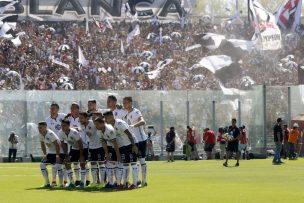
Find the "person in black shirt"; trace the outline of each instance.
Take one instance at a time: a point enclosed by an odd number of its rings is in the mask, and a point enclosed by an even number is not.
[[[232,120],[232,126],[229,127],[228,133],[233,136],[233,139],[229,140],[228,141],[226,157],[226,162],[224,162],[223,166],[228,167],[228,161],[229,157],[231,157],[233,153],[236,153],[236,156],[237,162],[235,166],[238,167],[239,165],[239,157],[240,159],[239,147],[240,131],[238,127],[236,125],[237,121],[234,117]]]
[[[281,152],[282,148],[283,134],[282,123],[282,119],[280,118],[278,118],[276,123],[273,129],[274,133],[275,152],[275,154],[272,162],[274,165],[278,165],[284,163],[281,160]]]
[[[167,153],[168,151],[167,159],[168,157],[168,162],[170,162],[170,159],[173,163],[174,159],[175,144],[175,140],[176,134],[175,136],[175,131],[174,127],[171,127],[169,132],[167,133],[166,138],[167,145],[166,148]]]

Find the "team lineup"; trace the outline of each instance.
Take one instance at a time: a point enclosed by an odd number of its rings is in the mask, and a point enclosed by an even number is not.
[[[71,110],[69,114],[59,113],[59,105],[53,102],[50,107],[50,116],[44,121],[38,122],[39,137],[43,154],[43,158],[40,167],[42,175],[44,179],[44,188],[49,188],[57,186],[61,188],[73,189],[78,188],[83,189],[89,186],[95,186],[100,185],[110,189],[135,189],[139,187],[147,186],[147,167],[145,159],[146,153],[147,136],[144,130],[145,121],[140,111],[133,107],[132,97],[125,97],[123,100],[123,106],[117,105],[117,98],[112,95],[107,98],[107,109],[97,109],[97,104],[96,100],[88,100],[88,111],[80,111],[80,106],[76,103],[71,103]],[[52,165],[52,180],[50,183],[47,165]],[[130,167],[132,170],[132,184],[129,182],[130,176]],[[59,185],[57,185],[57,174],[59,178]],[[90,177],[90,171],[91,169],[92,183]],[[141,172],[141,181],[140,178],[140,170]],[[72,164],[74,168],[72,171]]]

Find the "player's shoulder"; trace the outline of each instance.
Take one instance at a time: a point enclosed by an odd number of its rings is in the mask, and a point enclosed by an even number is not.
[[[49,129],[48,128],[47,135],[46,136],[58,138],[58,137],[55,132]]]
[[[115,119],[115,126],[123,126],[127,124],[126,122],[120,119]]]
[[[74,134],[74,135],[79,133],[76,129],[72,128],[70,128],[71,133]]]
[[[53,119],[49,116],[45,118],[45,121],[48,122]]]
[[[114,127],[112,125],[108,124],[106,124],[106,129],[110,131],[114,131]]]
[[[58,113],[58,118],[62,121],[66,116],[66,114],[64,113]]]

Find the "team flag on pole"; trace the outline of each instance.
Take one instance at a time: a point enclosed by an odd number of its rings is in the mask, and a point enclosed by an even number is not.
[[[276,21],[280,28],[286,30],[296,31],[297,26],[301,24],[301,14],[302,4],[302,0],[287,0],[281,5],[275,13],[276,17]]]
[[[277,27],[275,16],[262,7],[262,5],[255,0],[249,0],[249,17],[251,22],[255,29],[255,33],[254,38],[255,39],[257,43],[257,47],[262,50],[276,50],[281,49],[281,32],[278,26]]]
[[[86,67],[88,65],[88,61],[86,60],[80,47],[79,45],[78,48],[78,59],[79,65],[80,63],[82,67]]]

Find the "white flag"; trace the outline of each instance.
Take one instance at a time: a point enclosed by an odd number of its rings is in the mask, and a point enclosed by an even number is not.
[[[228,88],[224,87],[222,83],[220,81],[219,83],[220,87],[224,95],[244,95],[247,93],[244,91],[242,91],[238,89],[232,88]]]
[[[88,18],[85,18],[86,28],[86,34],[90,33],[89,32],[89,23]]]
[[[1,31],[1,36],[5,35],[11,28],[11,26],[8,26],[10,25],[6,22],[2,25],[1,29],[0,33]]]
[[[223,68],[231,65],[232,63],[231,57],[224,55],[216,55],[212,56],[204,57],[199,63],[200,66],[205,68],[214,73],[219,70]]]
[[[253,39],[257,39],[257,42],[261,44],[262,45],[257,44],[256,46],[260,49],[265,50],[276,50],[281,49],[281,32],[279,28],[276,23],[276,20],[274,15],[263,8],[262,5],[255,0],[250,0],[249,5],[250,18],[255,29],[255,35]]]
[[[21,45],[21,42],[19,36],[15,37],[17,38],[11,40],[11,42],[15,45],[13,46],[17,47]]]
[[[88,62],[85,58],[81,49],[79,45],[78,48],[78,61],[80,65],[81,63],[82,67],[86,67],[88,64]]]
[[[212,39],[214,41],[214,45],[207,45],[206,47],[211,50],[215,50],[215,49],[219,48],[219,47],[224,39],[225,39],[227,38],[223,35],[216,34],[212,33],[206,33],[202,38],[203,40],[207,40]]]
[[[19,2],[17,1],[10,1],[12,2],[6,5],[7,6],[0,7],[0,14],[2,14],[11,7],[17,3]]]
[[[199,44],[195,44],[197,45],[190,46],[185,49],[186,52],[190,51],[194,49],[200,48],[203,47]]]
[[[123,46],[123,41],[121,39],[121,53],[124,54],[125,54],[124,45]]]
[[[127,35],[127,42],[129,45],[134,38],[136,36],[140,35],[140,28],[138,24],[137,24],[133,30]]]
[[[283,29],[285,30],[287,29],[291,29],[292,32],[296,31],[297,26],[301,24],[301,14],[302,4],[302,0],[287,0],[281,5],[275,13],[276,17],[276,21],[279,26]]]
[[[254,43],[251,41],[244,40],[234,39],[228,39],[227,41],[233,44],[234,47],[242,48],[241,49],[246,51],[250,51],[254,49],[255,49]]]

